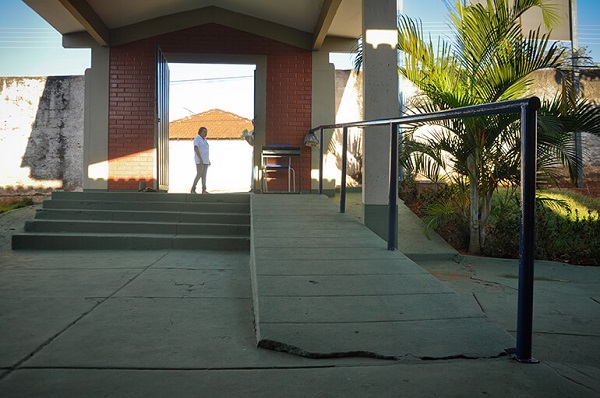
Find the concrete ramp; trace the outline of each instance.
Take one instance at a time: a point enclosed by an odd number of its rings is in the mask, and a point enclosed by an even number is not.
[[[495,357],[503,355],[514,346],[514,339],[497,324],[488,319],[478,308],[469,303],[402,253],[388,251],[386,242],[348,214],[342,214],[334,203],[323,195],[251,195],[251,260],[256,336],[260,347],[316,358],[359,356],[393,359],[410,358],[430,359]]]

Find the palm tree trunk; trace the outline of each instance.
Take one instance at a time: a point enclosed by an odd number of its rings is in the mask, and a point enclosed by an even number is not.
[[[481,250],[479,228],[479,190],[477,182],[472,178],[470,181],[470,227],[469,248],[469,252],[475,254],[480,254]]]
[[[484,247],[487,232],[487,228],[492,205],[492,199],[494,190],[490,190],[489,190],[482,194],[482,200],[481,213],[479,223],[479,238],[480,248]]]
[[[479,198],[478,175],[476,164],[473,156],[470,156],[467,160],[467,166],[469,173],[469,186],[470,190],[469,197],[470,214],[469,223],[470,232],[469,237],[469,252],[475,254],[481,253],[481,249],[479,231]]]

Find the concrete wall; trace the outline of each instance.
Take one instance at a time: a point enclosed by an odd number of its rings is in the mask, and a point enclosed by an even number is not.
[[[83,156],[84,80],[83,76],[65,76],[60,77],[16,78],[6,77],[0,78],[0,171],[0,194],[10,195],[25,192],[43,192],[56,189],[73,190],[82,189]]]
[[[0,78],[0,196],[45,194],[54,190],[82,190],[83,170],[84,76],[68,76],[63,77],[15,78]],[[242,140],[210,140],[212,164],[207,177],[209,190],[217,192],[248,192],[251,184],[253,147]],[[195,174],[192,141],[170,141],[170,192],[189,192]]]
[[[345,70],[336,70],[336,123],[350,122],[363,119],[362,112],[362,92],[361,87],[362,75],[356,75],[355,71]],[[542,98],[552,98],[560,87],[560,79],[555,71],[541,71],[536,73],[535,78],[536,82],[532,91],[532,95],[536,95]],[[353,181],[350,176],[355,175],[360,171],[362,158],[360,158],[361,132],[349,132],[348,185],[360,184],[360,181]],[[581,77],[581,93],[598,106],[600,106],[600,70],[582,72]],[[584,167],[600,167],[600,137],[585,133],[582,134],[584,153]],[[341,166],[341,130],[334,133],[332,145],[334,149],[334,153],[329,153],[325,164],[328,175],[334,175],[338,184]],[[404,78],[400,82],[402,95],[405,101],[417,93],[416,87]]]
[[[84,76],[66,76],[66,77],[0,78],[0,195],[16,195],[48,192],[55,189],[82,190],[83,158]],[[246,160],[246,156],[252,156],[252,147],[240,140],[219,142],[212,139],[213,164],[209,171],[209,190],[247,190],[246,186],[251,177],[246,177],[246,168],[251,168],[252,160]],[[359,79],[349,71],[336,71],[336,122],[342,122],[362,119],[360,113],[362,101]],[[186,192],[193,179],[194,170],[193,157],[188,153],[187,142],[170,143],[171,192]],[[596,103],[600,105],[600,70],[582,75],[582,92]],[[585,166],[600,166],[600,138],[584,133]],[[553,72],[540,72],[537,77],[536,95],[552,95],[559,82]],[[339,180],[339,160],[329,154],[326,164],[331,179]],[[403,93],[411,91],[403,86]],[[229,149],[221,147],[229,144]]]
[[[341,123],[351,122],[363,119],[362,74],[358,74],[352,70],[337,70],[335,75],[336,93],[336,97],[335,108],[336,112],[335,123]],[[348,131],[347,177],[347,185],[351,186],[360,185],[362,181],[362,150],[363,134],[362,129],[353,128]],[[333,136],[333,141],[329,146],[330,152],[326,154],[325,163],[325,169],[328,174],[333,175],[339,185],[341,176],[342,154],[342,129],[336,129]]]
[[[560,87],[561,82],[559,74],[554,71],[541,71],[536,73],[536,83],[533,92],[541,98],[552,98]],[[600,70],[583,71],[580,76],[580,91],[582,95],[590,99],[596,106],[600,106]],[[582,133],[582,145],[583,149],[584,167],[596,167],[600,166],[600,137],[585,133]]]

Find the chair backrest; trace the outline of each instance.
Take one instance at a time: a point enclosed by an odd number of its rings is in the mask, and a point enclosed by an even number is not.
[[[262,147],[262,156],[268,156],[295,157],[301,155],[301,146],[293,146],[286,144],[271,144]]]

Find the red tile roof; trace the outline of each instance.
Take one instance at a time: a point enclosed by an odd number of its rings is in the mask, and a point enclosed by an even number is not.
[[[208,139],[243,139],[241,136],[245,128],[249,131],[253,129],[252,121],[235,114],[218,109],[214,109],[169,122],[169,138],[177,140],[191,140],[197,135],[199,127],[204,126],[208,128]]]

